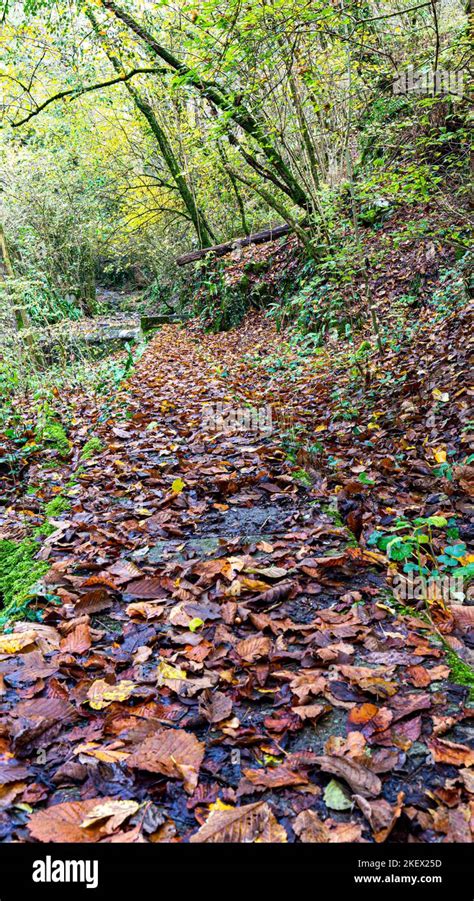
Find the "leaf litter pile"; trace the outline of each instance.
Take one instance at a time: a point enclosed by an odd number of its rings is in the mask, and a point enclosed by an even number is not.
[[[449,480],[435,467],[467,455],[460,443],[468,416],[467,351],[462,315],[424,333],[391,381],[372,371],[376,405],[361,391],[357,421],[342,415],[349,386],[348,364],[337,357],[286,358],[284,367],[273,363],[281,337],[256,315],[239,330],[215,336],[169,326],[159,331],[104,418],[89,404],[77,409],[76,434],[95,416],[101,451],[83,464],[75,486],[69,491],[70,509],[53,520],[54,529],[41,545],[40,558],[48,564],[35,602],[40,621],[20,620],[0,637],[0,834],[3,840],[52,842],[468,842],[472,838],[474,770],[468,687],[453,678],[451,653],[466,666],[472,661],[473,606],[442,601],[396,603],[390,585],[398,566],[368,536],[391,528],[397,517],[456,521],[463,543],[468,537],[473,468],[454,465]],[[225,410],[271,405],[273,430],[221,430],[208,415],[217,403]],[[0,528],[20,533],[26,504],[13,496]],[[288,435],[307,435],[310,448],[301,441],[292,458],[285,445]],[[62,479],[79,467],[74,452],[60,474]]]

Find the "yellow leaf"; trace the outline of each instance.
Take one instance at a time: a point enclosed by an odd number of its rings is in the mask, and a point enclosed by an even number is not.
[[[96,805],[87,815],[83,821],[79,824],[81,828],[87,828],[102,820],[113,818],[104,831],[109,834],[115,829],[119,827],[124,820],[137,812],[140,808],[140,804],[133,800],[124,800],[114,799]]]
[[[108,684],[105,680],[100,679],[94,681],[87,692],[87,696],[92,709],[100,710],[108,706],[114,701],[123,701],[129,698],[136,686],[134,682],[127,680],[120,680],[117,684],[113,685]]]
[[[204,626],[204,621],[201,619],[197,617],[195,617],[189,622],[188,627],[189,628],[191,632],[196,632],[203,624]]]
[[[157,668],[157,672],[158,684],[163,684],[169,680],[181,680],[186,679],[187,676],[185,671],[174,667],[161,660]]]
[[[447,456],[446,452],[442,447],[438,447],[433,449],[433,454],[435,459],[437,463],[442,463],[446,462],[447,458]]]
[[[112,748],[103,747],[96,742],[87,742],[79,745],[74,751],[74,755],[84,754],[86,755],[107,763],[113,763],[126,760],[131,753],[128,751],[116,750]]]
[[[447,392],[443,392],[439,389],[435,388],[434,390],[433,388],[432,394],[433,398],[442,402],[445,403],[449,401],[449,395]]]
[[[171,488],[172,492],[176,494],[180,494],[183,490],[185,486],[185,482],[180,478],[178,478],[173,481]]]
[[[209,805],[209,811],[211,812],[215,810],[229,810],[234,809],[233,805],[225,804],[219,797],[217,800]]]
[[[9,634],[0,636],[0,654],[16,654],[24,648],[34,643],[38,636],[36,631],[30,630],[17,634]]]

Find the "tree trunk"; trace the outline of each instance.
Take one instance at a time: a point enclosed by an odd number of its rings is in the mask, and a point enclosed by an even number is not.
[[[273,241],[287,234],[292,230],[290,225],[284,224],[257,232],[245,237],[236,239],[198,251],[191,251],[180,256],[176,261],[178,265],[185,265],[191,262],[194,262],[202,258],[206,255],[212,253],[216,256],[222,256],[241,247]]]
[[[311,202],[278,151],[264,125],[257,120],[240,102],[236,104],[232,96],[216,83],[206,81],[162,45],[141,25],[127,12],[120,7],[112,0],[102,0],[104,7],[112,12],[132,31],[161,59],[182,76],[186,77],[188,83],[198,90],[202,96],[216,105],[219,109],[227,114],[233,122],[242,128],[257,144],[287,187],[289,195],[295,204],[306,210],[311,210]]]
[[[175,155],[167,136],[161,127],[150,104],[140,92],[128,82],[124,83],[137,108],[140,110],[157,142],[162,156],[168,168],[182,200],[193,223],[201,247],[209,247],[215,239],[203,213],[198,207],[192,192],[188,185],[186,180],[182,173],[182,168]],[[92,24],[104,51],[117,73],[124,74],[123,68],[119,60],[110,50],[100,32],[97,21],[93,13],[87,10],[86,14]]]

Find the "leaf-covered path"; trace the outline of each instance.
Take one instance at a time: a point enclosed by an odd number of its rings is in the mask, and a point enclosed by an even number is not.
[[[0,833],[24,841],[305,841],[469,841],[473,753],[467,746],[467,690],[451,681],[440,636],[419,611],[397,613],[386,584],[387,558],[360,538],[365,510],[350,502],[350,471],[339,502],[326,477],[313,466],[311,488],[297,477],[283,445],[284,428],[297,413],[320,433],[330,398],[330,379],[316,370],[289,387],[258,367],[259,332],[195,338],[192,332],[166,326],[148,347],[131,380],[113,401],[113,415],[96,425],[104,450],[87,462],[72,493],[72,509],[58,520],[41,553],[51,566],[45,580],[47,590],[43,623],[17,623],[13,632],[0,638],[4,717],[0,730]],[[215,417],[238,409],[249,425],[221,431]],[[260,427],[271,405],[273,430],[258,430],[249,403],[261,411]],[[383,493],[385,504],[401,490],[389,477]],[[360,458],[347,463],[361,473]]]

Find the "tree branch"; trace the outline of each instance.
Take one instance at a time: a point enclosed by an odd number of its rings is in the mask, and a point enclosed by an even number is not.
[[[75,99],[84,94],[97,90],[108,87],[121,82],[126,82],[138,74],[166,74],[171,71],[168,69],[154,67],[152,68],[149,67],[145,68],[136,68],[127,73],[100,83],[89,85],[83,88],[74,88],[58,92],[39,105],[24,118],[10,124],[15,128],[25,124],[51,104],[55,102],[66,98]]]

